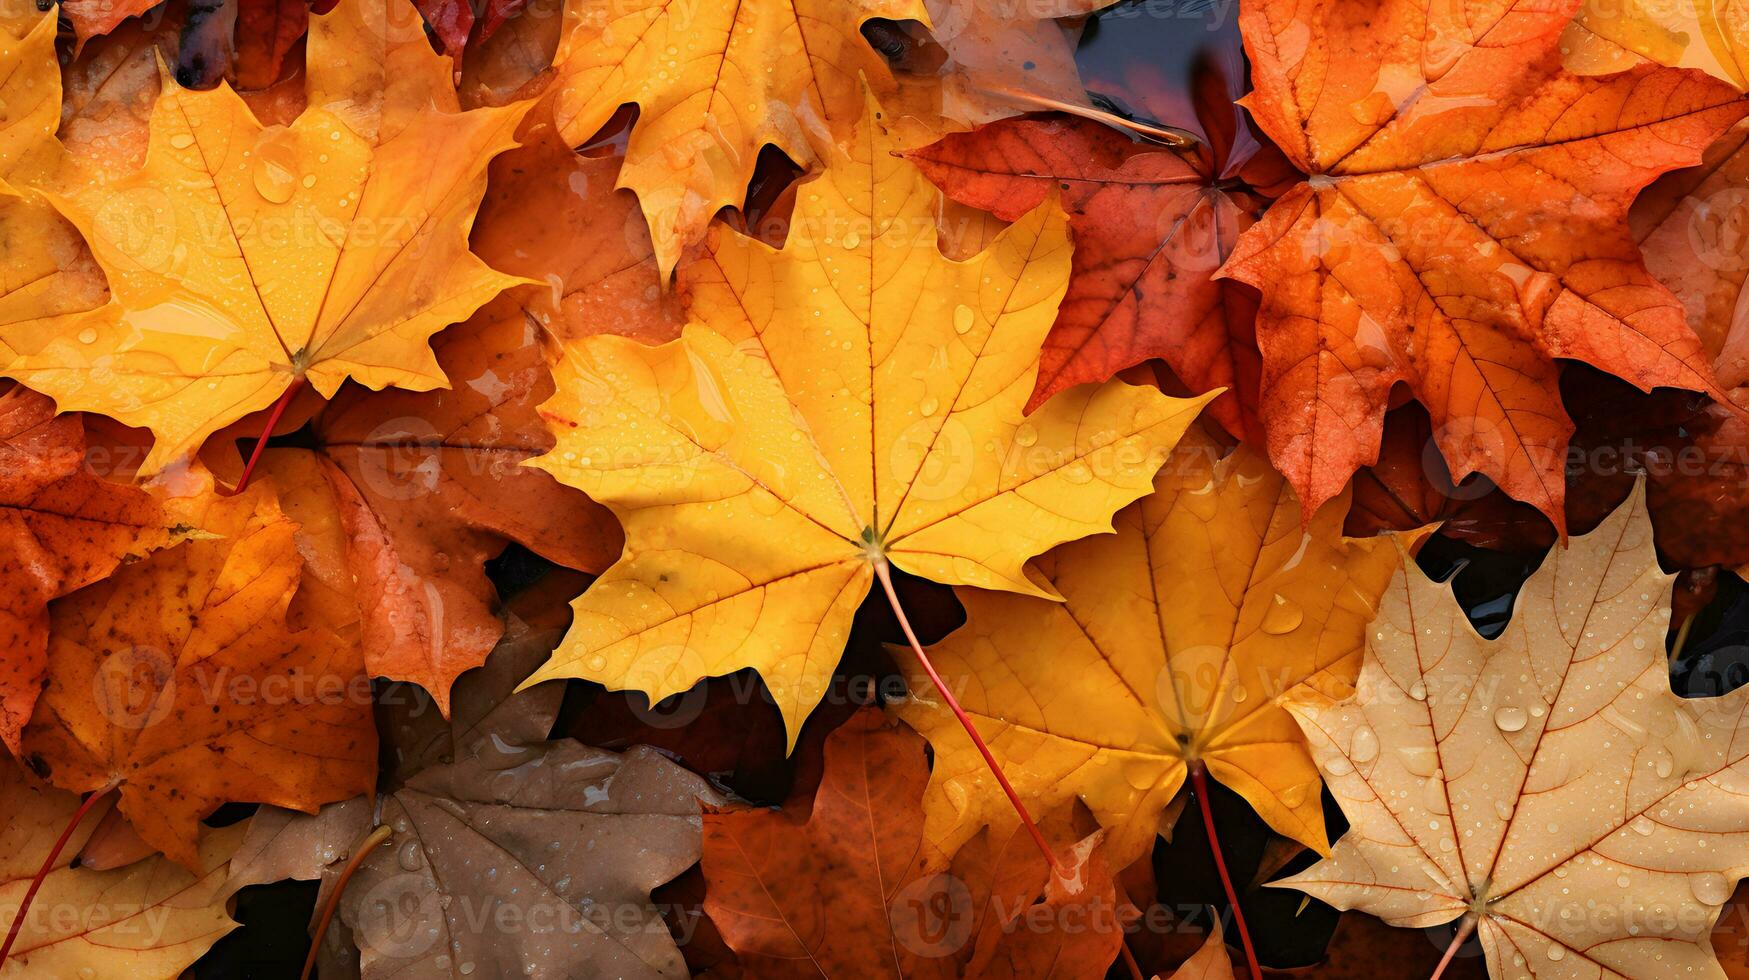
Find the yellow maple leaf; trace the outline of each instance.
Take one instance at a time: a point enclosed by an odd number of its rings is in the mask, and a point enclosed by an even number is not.
[[[761,148],[769,143],[805,166],[847,134],[860,115],[862,76],[881,94],[893,86],[887,65],[858,32],[870,18],[928,21],[922,0],[747,0],[733,4],[679,0],[569,0],[559,53],[556,114],[564,139],[576,146],[598,131],[623,104],[640,106],[617,185],[635,191],[650,227],[661,271],[666,278],[686,246],[702,239],[711,217],[722,207],[740,205]]]
[[[13,185],[22,178],[27,181],[54,166],[57,146],[53,136],[60,120],[60,76],[55,54],[56,18],[50,14],[41,16],[20,36],[0,26],[0,95],[0,106],[4,106],[4,117],[0,119],[0,193],[17,196],[20,190]]]
[[[0,106],[5,106],[4,119],[0,119],[0,252],[6,257],[6,274],[0,281],[0,364],[17,355],[7,344],[8,325],[23,321],[43,321],[43,329],[66,329],[55,318],[95,308],[107,298],[101,278],[75,230],[29,189],[53,171],[63,156],[54,135],[61,113],[61,84],[55,49],[56,17],[52,14],[36,16],[29,25],[9,19],[0,26]]]
[[[453,114],[428,107],[392,138],[375,146],[329,109],[309,108],[289,126],[263,126],[228,85],[204,93],[186,90],[165,77],[152,114],[144,168],[112,179],[89,176],[67,180],[50,199],[85,237],[108,279],[113,301],[82,316],[0,323],[0,345],[14,351],[0,370],[55,398],[61,409],[91,410],[152,431],[158,441],[142,470],[149,474],[194,451],[208,435],[272,403],[300,378],[328,397],[348,378],[372,388],[432,389],[446,383],[426,341],[518,280],[495,272],[467,251],[467,234],[492,156],[508,147],[526,105]]]
[[[1007,594],[961,589],[968,623],[930,650],[930,657],[1033,812],[1049,812],[1078,797],[1112,833],[1108,845],[1120,866],[1147,850],[1195,760],[1247,800],[1277,832],[1327,852],[1318,775],[1279,696],[1303,683],[1344,694],[1358,671],[1365,626],[1399,559],[1389,539],[1345,540],[1341,532],[1348,496],[1329,501],[1303,529],[1298,501],[1286,480],[1249,447],[1223,458],[1207,436],[1185,440],[1156,480],[1154,492],[1116,517],[1117,533],[1066,544],[1033,564],[1066,601],[1055,603]],[[914,664],[910,683],[917,696],[897,710],[935,746],[936,760],[926,801],[930,839],[950,854],[986,824],[1012,830],[1015,814],[970,740]]]
[[[1584,0],[1562,38],[1565,67],[1576,73],[1594,75],[1623,71],[1644,60],[1667,66],[1700,69],[1741,89],[1749,88],[1749,8],[1740,2],[1708,0]]]
[[[59,863],[45,877],[7,962],[9,975],[40,977],[125,976],[147,980],[176,978],[237,924],[227,915],[227,863],[243,839],[246,823],[202,833],[195,869],[185,870],[158,855],[104,872],[69,865],[99,822],[88,818],[77,827]],[[0,909],[16,910],[33,877],[80,804],[77,796],[34,783],[18,766],[0,766],[0,806],[7,818],[0,830]]]
[[[1642,486],[1595,531],[1553,551],[1519,593],[1508,629],[1493,641],[1477,636],[1447,588],[1406,567],[1391,583],[1371,630],[1356,695],[1344,701],[1304,692],[1289,701],[1323,775],[1351,825],[1328,859],[1281,883],[1340,907],[1358,909],[1399,927],[1424,928],[1461,919],[1477,931],[1493,977],[1721,976],[1708,943],[1711,924],[1749,864],[1749,800],[1742,790],[1749,773],[1749,688],[1714,698],[1681,699],[1671,689],[1664,645],[1670,619],[1671,579],[1658,566]]]
[[[1066,218],[1053,200],[1022,217],[978,256],[955,263],[937,250],[934,190],[911,163],[897,157],[882,113],[871,96],[861,131],[818,178],[802,186],[787,242],[781,251],[719,227],[707,256],[688,266],[692,321],[679,340],[654,349],[614,336],[568,342],[555,372],[557,392],[542,408],[558,434],[555,451],[530,461],[613,509],[626,529],[626,553],[576,602],[574,626],[551,660],[527,682],[574,675],[661,699],[709,676],[755,666],[782,711],[791,742],[836,668],[853,613],[870,589],[877,559],[938,582],[1051,596],[1023,568],[1027,560],[1059,542],[1110,530],[1110,514],[1147,491],[1164,457],[1207,398],[1183,400],[1117,382],[1071,389],[1026,418],[1021,414],[1070,269]]]

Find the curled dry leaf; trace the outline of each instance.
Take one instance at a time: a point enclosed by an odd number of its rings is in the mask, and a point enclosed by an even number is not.
[[[1260,125],[1309,178],[1283,195],[1241,239],[1223,272],[1262,290],[1257,334],[1263,360],[1261,411],[1271,458],[1296,486],[1308,515],[1342,489],[1356,468],[1375,461],[1391,388],[1403,382],[1429,411],[1438,447],[1457,480],[1477,471],[1562,526],[1562,467],[1571,425],[1556,396],[1556,358],[1582,360],[1639,386],[1716,391],[1708,361],[1673,296],[1646,271],[1624,219],[1635,194],[1664,171],[1696,163],[1706,145],[1749,110],[1732,88],[1698,73],[1645,65],[1602,78],[1581,78],[1561,70],[1560,37],[1578,2],[1429,8],[1412,0],[1389,0],[1363,19],[1283,0],[1244,5],[1240,14],[1256,90],[1245,101]]]
[[[301,568],[292,522],[281,514],[268,483],[235,497],[204,496],[181,504],[207,536],[158,552],[52,605],[47,682],[23,739],[25,758],[38,773],[63,788],[86,793],[120,782],[120,809],[145,841],[187,868],[198,866],[198,822],[225,801],[259,802],[304,809],[364,792],[374,781],[376,752],[366,678],[358,647],[320,626],[293,633],[285,622]]]
[[[1095,835],[1068,849],[1065,877],[1056,877],[1026,834],[980,835],[943,871],[925,840],[920,800],[928,772],[921,742],[912,732],[884,726],[879,712],[866,710],[827,738],[824,777],[804,817],[768,808],[706,813],[704,836],[705,910],[751,975],[762,977],[885,978],[1100,978],[1123,940],[1114,888]]]
[[[1046,202],[1002,233],[988,250],[962,263],[938,252],[932,188],[912,164],[895,157],[883,112],[871,98],[856,140],[801,192],[789,238],[781,251],[719,227],[707,256],[688,266],[692,317],[681,340],[654,349],[614,336],[567,343],[555,372],[559,392],[541,408],[559,435],[555,451],[532,462],[611,508],[626,529],[627,551],[576,603],[576,621],[564,644],[532,680],[573,676],[646,693],[654,703],[707,677],[754,666],[782,710],[791,744],[829,682],[857,607],[870,589],[877,560],[933,581],[1049,596],[1022,568],[1027,560],[1057,543],[1110,529],[1110,514],[1148,490],[1151,478],[1205,399],[1181,400],[1119,382],[1073,389],[1023,418],[1044,338],[1067,280],[1069,244],[1062,212]]]
[[[173,980],[237,924],[226,915],[226,863],[245,831],[241,824],[203,833],[192,868],[183,869],[158,856],[110,871],[90,871],[67,864],[96,821],[87,819],[75,833],[59,864],[45,877],[7,962],[9,975],[35,977],[82,977],[125,976],[148,980]],[[17,766],[0,765],[0,809],[7,817],[0,835],[0,904],[10,916],[81,801],[74,795],[36,784]]]
[[[836,141],[847,137],[862,113],[864,80],[882,94],[892,91],[892,73],[858,31],[871,18],[927,20],[921,0],[770,0],[682,5],[662,0],[637,0],[610,4],[571,0],[565,4],[565,31],[557,56],[557,117],[562,138],[571,145],[583,144],[626,103],[639,106],[618,184],[635,191],[649,225],[663,278],[672,273],[684,248],[703,239],[709,221],[720,208],[740,206],[761,147],[772,144],[797,163],[808,164],[826,155]]]
[[[1329,858],[1281,884],[1409,928],[1472,918],[1494,977],[1717,975],[1707,930],[1749,864],[1749,806],[1741,790],[1749,765],[1744,713],[1749,690],[1689,701],[1672,694],[1664,650],[1671,579],[1657,566],[1642,492],[1637,492],[1595,531],[1550,554],[1519,595],[1509,628],[1495,641],[1477,637],[1446,588],[1407,568],[1393,581],[1374,624],[1355,697],[1342,701],[1306,693],[1290,702],[1328,785],[1351,824]]]
[[[1337,697],[1348,690],[1359,668],[1364,629],[1399,560],[1391,540],[1347,541],[1340,535],[1345,496],[1324,507],[1303,530],[1294,492],[1260,455],[1245,447],[1226,457],[1207,438],[1187,438],[1155,480],[1155,491],[1116,516],[1117,532],[1067,544],[1032,562],[1041,581],[1064,597],[1061,602],[968,589],[958,591],[968,622],[928,652],[1029,808],[1047,813],[1079,798],[1110,833],[1113,862],[1121,866],[1150,851],[1164,811],[1184,786],[1190,762],[1201,761],[1212,776],[1239,793],[1275,830],[1323,853],[1327,848],[1318,776],[1278,698],[1308,683]],[[908,678],[916,695],[897,710],[933,744],[936,756],[926,803],[929,839],[951,853],[982,826],[1015,827],[1014,812],[972,743],[914,662]]]
[[[0,394],[0,597],[0,642],[6,653],[0,660],[0,740],[14,755],[43,683],[49,640],[48,602],[104,578],[126,562],[135,561],[175,540],[174,522],[145,490],[104,480],[89,466],[83,419],[76,415],[56,416],[50,399],[7,382]]]
[[[272,404],[300,378],[328,397],[349,377],[372,389],[393,385],[426,391],[445,382],[426,341],[517,281],[491,270],[466,250],[464,235],[484,188],[486,162],[506,146],[526,106],[451,114],[425,105],[398,134],[376,145],[327,108],[308,108],[287,127],[261,125],[230,86],[195,93],[166,80],[153,110],[145,166],[120,177],[74,176],[51,199],[86,238],[109,281],[113,301],[70,322],[42,317],[0,325],[0,346],[15,352],[0,369],[55,398],[63,408],[94,410],[153,431],[158,440],[143,470],[151,473],[191,453],[214,431]]]

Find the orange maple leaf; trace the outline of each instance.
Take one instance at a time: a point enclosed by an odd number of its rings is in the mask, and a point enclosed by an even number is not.
[[[1272,460],[1294,483],[1308,515],[1342,488],[1356,468],[1375,461],[1391,388],[1403,382],[1430,411],[1436,442],[1457,480],[1479,471],[1562,526],[1564,452],[1573,427],[1556,394],[1556,358],[1582,360],[1649,390],[1656,385],[1715,391],[1707,359],[1674,297],[1646,271],[1624,217],[1637,192],[1665,171],[1697,162],[1706,145],[1749,110],[1729,86],[1696,72],[1645,65],[1608,77],[1581,78],[1562,69],[1560,38],[1579,0],[1530,5],[1497,3],[1439,6],[1392,0],[1365,8],[1268,0],[1244,6],[1240,17],[1256,88],[1244,104],[1308,178],[1285,194],[1240,240],[1223,273],[1262,290],[1257,332],[1263,361],[1261,412]]]

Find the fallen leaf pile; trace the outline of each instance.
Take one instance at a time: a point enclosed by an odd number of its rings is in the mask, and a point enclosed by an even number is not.
[[[845,978],[1708,977],[1749,976],[1749,693],[1749,16],[1701,0],[1084,0],[1023,4],[989,0],[68,0],[0,11],[0,749],[0,978],[219,977]]]

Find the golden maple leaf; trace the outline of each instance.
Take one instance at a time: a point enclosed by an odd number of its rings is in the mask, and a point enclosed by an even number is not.
[[[44,329],[66,329],[59,317],[99,307],[107,297],[101,277],[76,231],[29,189],[55,170],[62,155],[54,134],[61,115],[61,79],[55,51],[56,18],[52,14],[38,16],[28,25],[8,18],[0,27],[0,102],[5,111],[0,124],[0,250],[6,259],[6,275],[0,283],[0,365],[17,356],[7,341],[7,332],[19,321],[41,321]]]
[[[245,824],[203,832],[193,872],[155,856],[104,872],[69,866],[65,858],[46,875],[8,961],[9,972],[17,976],[175,978],[236,925],[227,914],[227,863],[244,836]],[[62,830],[74,831],[64,855],[76,854],[99,823],[88,819],[75,829],[66,825],[80,804],[76,796],[35,783],[17,766],[0,766],[0,806],[7,818],[0,832],[0,906],[14,911]]]
[[[1749,88],[1749,8],[1738,2],[1707,0],[1585,0],[1561,39],[1565,66],[1576,73],[1589,75],[1617,73],[1643,61],[1704,71],[1741,89]]]
[[[662,275],[668,276],[686,246],[702,239],[712,216],[723,207],[740,205],[761,148],[769,143],[805,166],[847,134],[860,115],[862,77],[881,93],[893,87],[888,66],[858,32],[864,22],[876,18],[928,21],[922,0],[750,0],[733,4],[677,0],[569,0],[559,53],[556,114],[565,141],[577,146],[599,130],[623,104],[640,106],[618,183],[636,192],[650,227]]]
[[[1206,398],[1182,400],[1117,382],[1068,390],[1027,418],[1021,413],[1037,372],[1042,341],[1066,287],[1070,256],[1065,217],[1052,200],[1022,217],[982,253],[960,263],[943,258],[936,245],[935,192],[912,164],[895,156],[883,114],[870,95],[861,131],[820,177],[802,186],[787,242],[780,251],[720,227],[707,256],[688,266],[693,321],[679,340],[653,349],[616,336],[569,342],[555,371],[558,392],[542,408],[559,436],[554,452],[530,461],[611,508],[626,528],[626,553],[575,603],[575,624],[554,657],[527,682],[574,675],[661,699],[709,676],[755,666],[781,708],[791,742],[833,674],[854,612],[870,588],[877,559],[933,581],[1052,596],[1022,568],[1028,559],[1062,541],[1110,530],[1110,514],[1148,491],[1153,474]]]
[[[466,233],[484,189],[487,162],[508,146],[526,105],[449,114],[427,106],[391,138],[375,146],[333,111],[313,106],[288,126],[263,126],[228,85],[206,92],[185,90],[166,77],[152,114],[144,168],[121,176],[64,179],[51,200],[85,237],[109,281],[113,302],[75,318],[21,318],[0,326],[0,348],[16,352],[0,370],[55,398],[61,408],[95,411],[152,431],[158,440],[142,471],[151,473],[194,451],[207,436],[251,412],[266,408],[300,378],[328,397],[348,378],[375,389],[391,385],[425,391],[446,384],[426,341],[433,333],[467,315],[517,279],[494,272],[467,250]]]
[[[1108,847],[1119,866],[1146,852],[1195,760],[1247,800],[1277,832],[1327,852],[1318,775],[1279,696],[1304,683],[1340,695],[1348,690],[1359,668],[1364,629],[1398,562],[1397,549],[1388,539],[1345,540],[1341,532],[1347,494],[1327,503],[1303,529],[1298,501],[1286,480],[1249,447],[1226,456],[1206,437],[1185,439],[1155,481],[1155,492],[1117,515],[1117,532],[1064,545],[1033,564],[1065,602],[968,589],[959,591],[968,623],[930,650],[930,658],[976,723],[1015,788],[1034,812],[1049,812],[1078,797],[1112,833]],[[909,680],[917,696],[897,710],[935,746],[936,759],[927,802],[930,839],[950,854],[986,824],[1010,829],[1016,817],[979,753],[913,663]]]
[[[1664,649],[1672,578],[1658,568],[1642,486],[1595,531],[1552,553],[1520,591],[1508,629],[1494,641],[1478,637],[1445,586],[1407,568],[1394,579],[1374,623],[1355,696],[1343,702],[1305,692],[1289,701],[1332,792],[1352,825],[1327,859],[1283,883],[1344,909],[1356,908],[1398,926],[1422,928],[1464,918],[1477,930],[1493,976],[1717,976],[1708,927],[1749,863],[1749,798],[1741,791],[1749,771],[1748,688],[1715,698],[1683,699],[1672,693]]]

